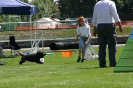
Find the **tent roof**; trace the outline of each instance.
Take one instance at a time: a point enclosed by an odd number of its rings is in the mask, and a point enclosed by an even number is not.
[[[0,0],[0,14],[12,14],[23,15],[27,15],[36,14],[37,12],[37,7],[35,5],[31,5],[23,2],[19,0]]]
[[[49,18],[42,18],[37,21],[38,22],[52,22],[53,20]]]

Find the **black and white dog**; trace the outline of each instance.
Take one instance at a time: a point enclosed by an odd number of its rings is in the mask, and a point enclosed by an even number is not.
[[[19,60],[19,64],[21,64],[25,62],[26,61],[35,62],[41,64],[45,63],[44,62],[44,56],[47,55],[40,51],[36,52],[38,53],[32,54],[28,54],[20,53],[19,51],[20,56],[22,56],[20,62]]]

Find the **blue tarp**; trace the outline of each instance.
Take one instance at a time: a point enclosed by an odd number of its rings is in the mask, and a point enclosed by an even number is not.
[[[23,2],[20,0],[0,0],[0,14],[10,14],[23,15],[27,15],[36,14],[37,12],[37,7],[35,5],[31,5]]]

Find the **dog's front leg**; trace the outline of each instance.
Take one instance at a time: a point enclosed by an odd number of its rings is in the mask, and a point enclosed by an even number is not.
[[[25,62],[25,60],[23,56],[22,56],[20,61],[19,62],[20,65]]]

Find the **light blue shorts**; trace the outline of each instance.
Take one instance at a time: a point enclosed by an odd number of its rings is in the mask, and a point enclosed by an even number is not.
[[[87,42],[88,37],[80,37],[79,44],[79,48],[82,48],[82,53],[86,53],[85,52],[90,42],[89,40],[88,44],[85,45],[86,40]]]

